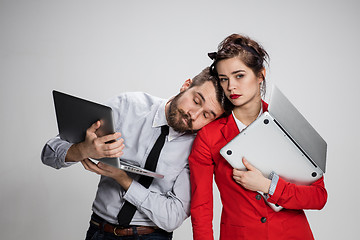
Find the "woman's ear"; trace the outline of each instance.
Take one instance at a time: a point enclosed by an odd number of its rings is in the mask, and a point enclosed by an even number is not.
[[[259,73],[259,77],[258,75],[259,81],[260,83],[264,81],[266,77],[266,70],[264,67]]]
[[[182,92],[189,88],[190,84],[191,86],[192,80],[193,79],[187,79],[183,84],[181,88],[180,87],[180,92]]]

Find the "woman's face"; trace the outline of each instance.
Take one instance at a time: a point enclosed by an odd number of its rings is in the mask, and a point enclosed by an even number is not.
[[[216,64],[216,68],[221,85],[224,91],[226,96],[232,103],[236,107],[246,106],[246,105],[255,101],[258,102],[261,98],[260,89],[260,85],[264,78],[255,75],[253,71],[243,63],[244,62],[237,57],[221,60]],[[265,69],[263,73],[265,77]]]

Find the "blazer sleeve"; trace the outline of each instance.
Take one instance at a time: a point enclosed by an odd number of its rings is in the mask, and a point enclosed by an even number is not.
[[[322,177],[309,186],[299,185],[287,182],[284,179],[280,178],[277,184],[276,189],[273,195],[270,195],[270,198],[267,200],[272,203],[277,204],[287,209],[322,209],[326,203],[327,199],[327,192],[325,188],[324,181],[324,177]]]
[[[213,180],[214,166],[210,149],[211,149],[208,143],[205,129],[198,132],[193,144],[191,153],[189,158],[191,189],[191,217],[193,229],[193,240],[213,240],[213,234],[212,222],[213,218]]]

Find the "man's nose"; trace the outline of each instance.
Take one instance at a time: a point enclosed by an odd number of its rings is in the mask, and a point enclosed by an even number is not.
[[[201,109],[201,108],[194,110],[190,112],[189,113],[190,117],[192,120],[193,121],[197,119],[200,115],[202,110]]]

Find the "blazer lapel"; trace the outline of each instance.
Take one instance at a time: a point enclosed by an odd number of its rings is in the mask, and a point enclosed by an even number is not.
[[[228,142],[232,140],[233,138],[239,134],[239,131],[232,113],[230,115],[221,119],[220,123],[225,125],[221,128],[221,132],[223,136],[226,140]],[[267,111],[268,109],[268,105],[266,102],[262,101],[263,112]]]
[[[225,117],[221,119],[221,123],[225,125],[221,128],[221,132],[226,141],[227,142],[231,141],[233,138],[239,134],[239,131],[235,121],[232,114],[231,114],[227,117]]]

